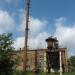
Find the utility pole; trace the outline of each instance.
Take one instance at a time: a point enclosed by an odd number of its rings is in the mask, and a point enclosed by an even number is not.
[[[26,18],[25,31],[25,40],[24,51],[25,49],[24,54],[24,62],[23,67],[24,71],[26,71],[27,59],[27,53],[28,47],[27,49],[28,45],[28,31],[29,19],[29,12],[30,4],[30,0],[26,0]]]

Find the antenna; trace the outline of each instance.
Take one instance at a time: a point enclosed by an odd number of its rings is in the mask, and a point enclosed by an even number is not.
[[[26,72],[27,59],[27,53],[28,47],[27,49],[28,45],[28,31],[29,19],[29,12],[30,4],[30,0],[26,0],[26,18],[25,31],[25,43],[24,47],[25,51],[24,50],[25,53],[24,54],[25,60],[24,58],[24,63],[23,67]]]

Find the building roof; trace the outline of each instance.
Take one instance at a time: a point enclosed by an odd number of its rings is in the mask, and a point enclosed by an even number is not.
[[[57,42],[58,41],[56,37],[51,37],[53,36],[49,37],[46,39],[46,42],[51,41],[56,41]]]

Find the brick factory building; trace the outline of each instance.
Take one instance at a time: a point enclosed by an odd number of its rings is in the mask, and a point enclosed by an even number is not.
[[[25,23],[26,21],[25,26],[25,41],[24,48],[23,49],[19,49],[21,50],[14,52],[16,53],[18,58],[19,58],[19,62],[17,66],[17,70],[22,71],[27,71],[25,70],[34,71],[41,70],[47,72],[58,72],[62,70],[63,72],[67,72],[68,70],[67,55],[67,48],[61,48],[59,47],[59,43],[57,39],[57,38],[50,37],[46,39],[47,45],[48,45],[46,49],[40,49],[32,50],[28,49],[28,33],[29,27],[28,29],[29,25],[29,14],[30,0],[26,0],[26,19]]]
[[[27,52],[27,62],[26,69],[30,71],[33,71],[38,69],[43,71],[48,72],[50,69],[51,72],[55,72],[56,70],[58,73],[60,68],[58,67],[60,67],[59,62],[60,64],[59,57],[59,52],[61,51],[62,66],[62,70],[65,72],[69,71],[68,70],[67,55],[67,48],[58,48],[58,46],[54,47],[53,46],[52,44],[57,45],[59,44],[55,43],[56,40],[54,39],[56,38],[48,37],[50,38],[46,39],[46,41],[48,44],[48,48],[47,49],[43,49],[29,50]],[[22,71],[23,71],[24,62],[26,61],[24,61],[25,57],[24,59],[25,54],[24,50],[25,51],[24,49],[20,49],[19,51],[16,51],[16,53],[19,58],[19,64],[17,66],[17,70]],[[49,41],[54,42],[54,43],[50,43]]]

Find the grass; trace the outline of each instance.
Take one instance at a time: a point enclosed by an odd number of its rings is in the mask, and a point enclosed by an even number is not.
[[[61,74],[57,74],[47,73],[42,72],[38,73],[28,72],[22,73],[18,72],[15,74],[13,75],[59,75]],[[69,72],[67,73],[63,73],[63,75],[75,75],[75,72]]]
[[[75,72],[67,72],[69,73],[65,73],[62,75],[75,75]]]

